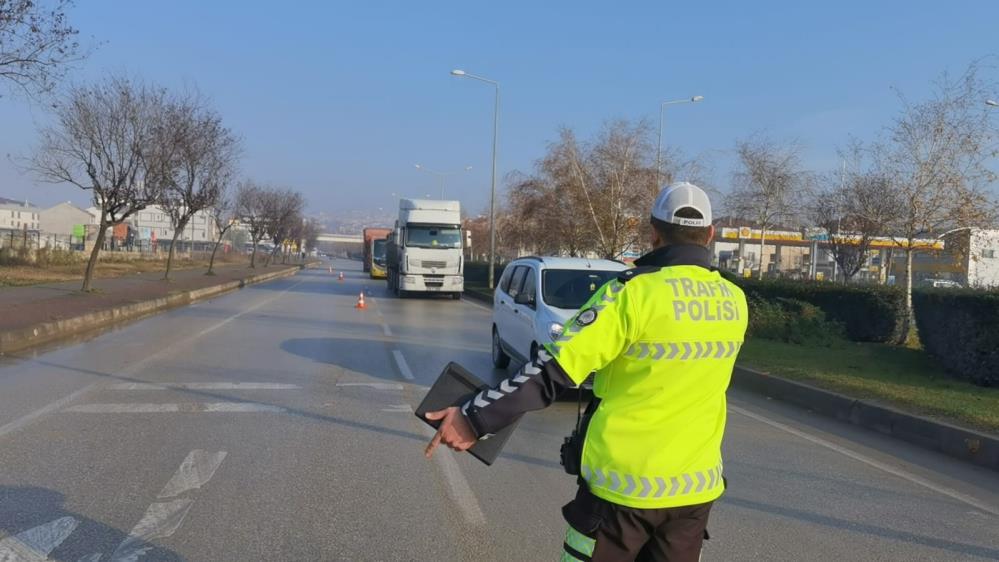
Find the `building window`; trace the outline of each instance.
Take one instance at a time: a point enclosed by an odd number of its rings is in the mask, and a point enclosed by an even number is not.
[[[982,255],[983,258],[995,258],[996,256],[996,250],[994,249],[985,249],[987,250],[983,250]]]

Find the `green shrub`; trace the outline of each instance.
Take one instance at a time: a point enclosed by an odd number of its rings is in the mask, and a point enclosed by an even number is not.
[[[906,310],[904,293],[900,288],[875,285],[844,285],[825,282],[761,281],[738,278],[726,276],[742,288],[748,296],[767,301],[784,298],[807,302],[821,309],[825,317],[842,325],[847,338],[854,341],[869,342],[893,342],[898,340],[905,324]]]
[[[816,306],[800,300],[781,298],[769,300],[753,295],[748,297],[749,317],[748,336],[799,344],[816,344],[829,345],[844,338],[842,326],[836,322],[828,321],[823,311]]]
[[[999,291],[979,291],[964,289],[928,289],[913,292],[913,306],[920,337],[924,350],[936,358],[956,378],[966,380],[981,386],[999,386]]]

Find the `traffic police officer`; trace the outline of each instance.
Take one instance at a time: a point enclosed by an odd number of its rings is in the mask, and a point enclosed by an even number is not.
[[[548,407],[564,389],[579,385],[595,370],[594,398],[581,425],[579,438],[568,438],[562,461],[568,472],[579,475],[580,487],[575,499],[562,509],[569,526],[563,547],[562,561],[693,561],[699,558],[711,505],[725,491],[721,447],[726,421],[726,392],[747,325],[748,313],[744,293],[712,268],[709,245],[714,235],[709,198],[700,188],[687,182],[663,188],[651,212],[654,250],[636,261],[636,266],[602,287],[564,328],[564,334],[504,383],[459,407],[428,413],[427,418],[443,421],[426,454],[441,443],[462,451],[517,419],[522,413]]]

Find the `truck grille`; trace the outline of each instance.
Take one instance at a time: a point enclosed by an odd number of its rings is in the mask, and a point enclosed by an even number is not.
[[[447,262],[441,261],[423,260],[420,265],[424,268],[431,268],[442,269],[447,266]]]

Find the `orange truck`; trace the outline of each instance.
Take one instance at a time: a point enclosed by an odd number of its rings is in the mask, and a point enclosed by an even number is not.
[[[392,230],[387,228],[363,228],[363,271],[369,273],[373,273],[372,265],[375,259],[379,257],[382,262],[380,269],[383,274],[379,276],[384,278],[384,264],[385,250],[384,241]],[[380,249],[380,256],[376,256],[376,249]],[[376,241],[382,241],[377,245],[381,248],[376,248]]]

